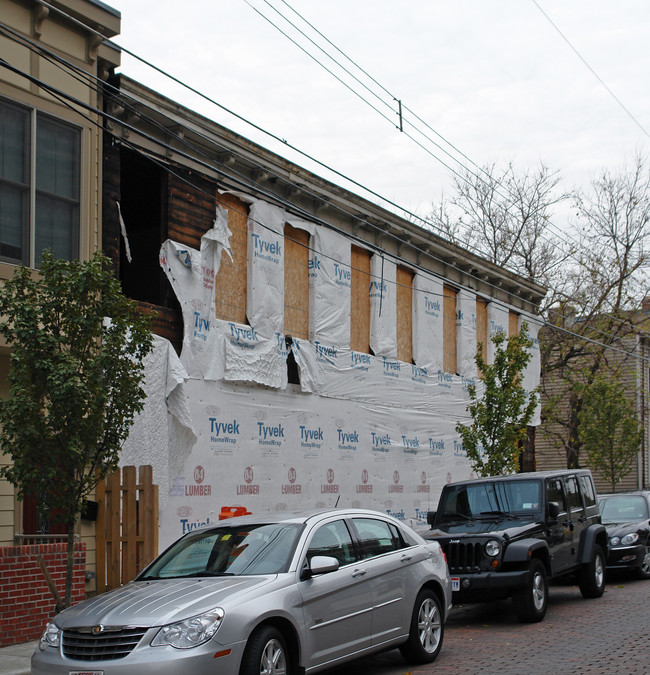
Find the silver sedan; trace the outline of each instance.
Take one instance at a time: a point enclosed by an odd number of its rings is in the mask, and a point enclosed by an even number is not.
[[[184,535],[128,585],[83,602],[60,613],[50,621],[32,658],[32,673],[47,675],[82,673],[86,675],[207,673],[225,675],[289,675],[299,672],[314,673],[363,655],[398,646],[407,661],[418,664],[434,661],[442,646],[445,621],[451,606],[450,578],[439,543],[426,541],[400,521],[375,511],[341,509],[295,514],[236,517]]]

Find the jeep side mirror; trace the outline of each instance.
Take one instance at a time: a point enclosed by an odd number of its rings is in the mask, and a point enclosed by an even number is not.
[[[434,511],[428,511],[427,514],[427,524],[431,525],[432,527],[435,521],[436,512]]]
[[[560,512],[560,508],[559,503],[555,502],[548,502],[548,514],[549,518],[553,520],[557,520]]]

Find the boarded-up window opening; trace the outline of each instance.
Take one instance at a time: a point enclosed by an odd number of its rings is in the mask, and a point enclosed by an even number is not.
[[[396,292],[397,316],[397,358],[401,361],[407,363],[413,363],[413,324],[412,319],[413,311],[412,307],[413,303],[413,283],[414,273],[410,270],[406,268],[398,266],[396,273],[396,281],[397,285]]]
[[[477,350],[480,343],[483,347],[483,355],[486,359],[487,351],[488,330],[487,307],[487,302],[477,297],[476,304],[477,329],[476,333],[477,341]],[[478,376],[483,376],[480,372]]]
[[[218,199],[220,204],[228,210],[228,225],[231,232],[230,243],[233,256],[233,262],[227,252],[222,253],[220,267],[216,277],[215,287],[216,291],[215,304],[217,318],[242,324],[247,324],[246,312],[247,272],[247,206],[233,195],[219,195]]]
[[[457,337],[456,314],[456,300],[457,290],[444,285],[443,290],[443,368],[446,373],[457,373]]]
[[[518,321],[519,315],[515,312],[511,310],[509,313],[509,324],[508,335],[509,337],[517,335],[519,331],[518,326]]]
[[[309,329],[309,281],[308,272],[309,250],[309,233],[286,224],[284,230],[285,255],[284,259],[285,285],[284,312],[284,333],[307,341]]]
[[[368,250],[352,245],[351,250],[351,296],[350,339],[351,349],[364,353],[370,353],[369,335],[370,331],[370,300],[369,296],[370,278],[370,264],[371,254]]]

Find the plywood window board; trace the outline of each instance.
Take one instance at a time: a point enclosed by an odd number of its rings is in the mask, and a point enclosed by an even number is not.
[[[397,332],[397,358],[401,361],[407,363],[413,363],[413,286],[414,273],[410,270],[404,267],[398,266],[396,272]]]
[[[487,307],[487,302],[481,298],[477,298],[476,303],[477,331],[476,330],[477,344],[477,350],[480,343],[483,347],[483,355],[486,359],[487,351],[488,330]],[[480,372],[479,376],[483,376]]]
[[[455,289],[445,285],[443,288],[443,368],[446,373],[457,373],[457,342],[456,311],[456,300],[457,292]]]
[[[351,349],[368,354],[370,350],[369,338],[370,332],[370,300],[369,296],[370,280],[370,264],[371,254],[368,250],[352,245],[351,250],[351,311],[350,324],[351,332],[350,337]]]
[[[219,203],[228,210],[228,226],[232,234],[230,244],[233,256],[232,262],[227,253],[222,253],[220,267],[216,276],[215,287],[216,318],[246,325],[247,261],[247,217],[248,207],[234,195],[218,195]]]
[[[307,340],[309,332],[309,278],[308,273],[309,251],[309,233],[303,230],[295,228],[287,224],[284,229],[285,241],[285,256],[284,260],[285,282],[284,331],[286,335]]]
[[[515,336],[519,333],[518,324],[519,314],[511,310],[510,309],[509,316],[509,322],[508,337]]]

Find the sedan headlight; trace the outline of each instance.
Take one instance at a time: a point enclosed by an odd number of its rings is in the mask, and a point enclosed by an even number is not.
[[[170,646],[180,649],[189,649],[200,645],[208,641],[215,633],[219,627],[224,616],[223,610],[217,608],[204,614],[162,627],[152,642],[150,646]]]
[[[493,539],[488,541],[485,545],[485,550],[487,555],[491,557],[496,557],[500,555],[501,549],[501,544],[497,539]]]
[[[634,544],[638,542],[639,538],[638,533],[631,533],[624,536],[621,540],[621,544],[625,546],[629,546]]]
[[[48,622],[44,630],[40,639],[39,646],[40,650],[44,650],[48,647],[53,647],[58,648],[60,644],[61,629],[53,622]]]

